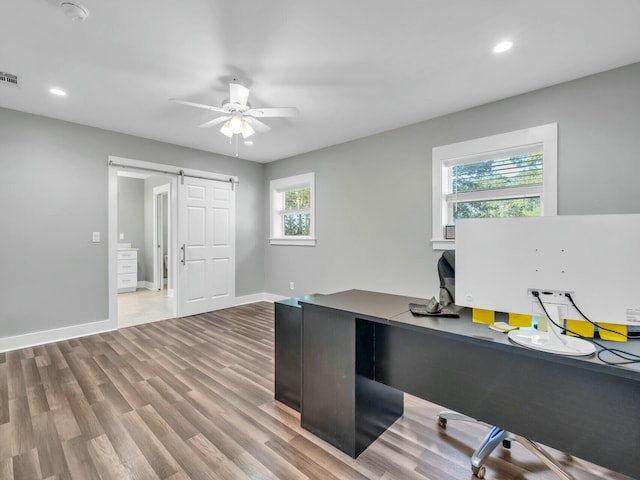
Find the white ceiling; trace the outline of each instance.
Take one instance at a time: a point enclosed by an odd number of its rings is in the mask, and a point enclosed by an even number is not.
[[[254,136],[254,146],[239,145],[239,158],[267,162],[355,139],[605,70],[640,61],[640,0],[128,0],[73,0],[87,7],[91,14],[85,22],[73,22],[58,8],[58,0],[3,0],[0,9],[0,70],[20,75],[21,88],[0,85],[0,106],[232,156],[236,148],[215,128],[203,129],[196,127],[217,114],[169,102],[170,97],[219,106],[228,96],[228,82],[234,77],[252,89],[249,100],[253,107],[296,106],[300,117],[263,119],[273,130]],[[504,38],[514,42],[513,50],[499,56],[492,52],[493,45]],[[68,91],[67,98],[53,97],[47,90],[55,85]]]

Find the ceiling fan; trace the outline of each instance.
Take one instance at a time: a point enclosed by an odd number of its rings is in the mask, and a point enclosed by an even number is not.
[[[292,117],[298,115],[298,109],[294,107],[252,108],[248,101],[250,90],[246,87],[237,83],[229,83],[229,99],[223,102],[221,107],[219,107],[170,98],[174,102],[193,107],[204,109],[224,114],[200,125],[201,129],[223,124],[219,131],[231,139],[235,134],[242,135],[245,139],[257,132],[268,132],[270,127],[258,119],[269,117]]]

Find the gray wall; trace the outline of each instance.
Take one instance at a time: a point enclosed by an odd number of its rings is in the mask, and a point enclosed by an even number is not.
[[[241,183],[237,191],[236,291],[239,296],[263,292],[264,221],[263,198],[263,165],[168,144],[0,108],[0,263],[3,273],[0,280],[0,338],[108,319],[108,272],[107,268],[108,156],[111,155],[238,176]],[[91,243],[93,231],[101,232],[101,243]]]
[[[431,250],[431,149],[437,146],[553,122],[559,123],[559,214],[640,213],[640,194],[637,186],[640,174],[640,63],[629,66],[427,121],[415,125],[268,164],[265,171],[264,213],[268,215],[268,186],[271,179],[314,171],[316,176],[317,247],[265,246],[265,291],[286,296],[317,292],[327,293],[350,288],[359,288],[425,297],[438,294],[436,263],[441,252]],[[289,281],[295,281],[296,290],[289,290]]]
[[[132,247],[138,248],[138,278],[141,279],[144,274],[140,260],[144,254],[144,239],[145,235],[144,226],[144,180],[136,178],[120,177],[119,175],[118,180],[118,243],[130,243]],[[124,234],[124,239],[120,239],[120,234]]]
[[[238,176],[241,182],[237,194],[236,291],[238,296],[267,292],[286,296],[360,288],[428,297],[437,293],[436,261],[440,253],[431,250],[431,149],[435,146],[552,122],[559,122],[559,213],[640,213],[640,196],[638,192],[640,137],[640,63],[337,146],[265,165],[0,108],[0,256],[3,273],[0,283],[0,337],[107,319],[107,158],[111,155]],[[268,180],[315,170],[318,242],[316,247],[267,246]],[[91,243],[92,231],[102,232],[102,243]],[[296,291],[288,290],[290,280],[296,283]]]

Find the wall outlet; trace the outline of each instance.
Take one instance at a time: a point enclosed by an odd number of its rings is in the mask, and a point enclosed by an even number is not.
[[[290,282],[289,288],[291,289],[289,290],[294,290],[295,286],[294,288],[294,282]]]
[[[95,243],[99,243],[100,241],[100,232],[93,232],[92,235],[92,241]]]
[[[124,239],[124,234],[122,233],[119,234],[119,239],[122,240]]]

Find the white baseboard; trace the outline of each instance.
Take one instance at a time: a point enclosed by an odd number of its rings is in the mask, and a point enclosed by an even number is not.
[[[265,294],[265,301],[274,302],[275,302],[286,299],[287,298],[292,298],[290,297],[282,296],[274,294],[266,293]]]
[[[59,341],[61,341],[116,330],[118,329],[117,321],[103,320],[89,323],[29,333],[8,337],[0,338],[0,353],[8,351],[31,347]],[[235,298],[235,305],[241,305],[265,301],[270,302],[275,302],[287,298],[279,295],[264,292],[260,293],[248,295]],[[148,288],[146,284],[152,285],[150,282],[139,282],[140,288]],[[145,284],[140,287],[140,283]]]
[[[263,301],[272,302],[278,301],[287,298],[289,298],[277,295],[264,292],[260,293],[254,294],[238,297],[236,297],[235,305],[240,305],[254,303]]]
[[[140,288],[145,288],[149,290],[156,290],[156,288],[154,286],[153,282],[145,281],[138,281],[137,283],[137,287]]]
[[[110,320],[104,320],[89,323],[30,333],[8,337],[0,338],[0,352],[4,352],[14,350],[65,340],[116,330],[118,326]]]

